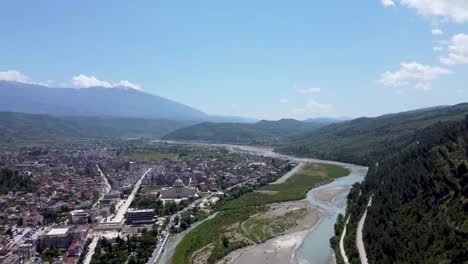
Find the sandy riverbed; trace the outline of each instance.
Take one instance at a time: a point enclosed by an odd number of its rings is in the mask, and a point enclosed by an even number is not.
[[[316,200],[326,203],[334,203],[336,198],[343,193],[348,191],[350,189],[349,188],[341,186],[337,186],[339,187],[332,187],[324,189],[320,189],[313,192],[313,194]]]
[[[264,263],[277,264],[294,263],[294,253],[306,236],[309,231],[305,230],[273,238],[262,244],[252,246],[235,251],[231,253],[223,260],[219,263],[233,264],[236,263]]]
[[[326,217],[324,212],[320,209],[311,205],[307,200],[301,200],[303,201],[288,202],[272,205],[269,214],[278,214],[274,212],[297,210],[299,208],[309,208],[308,213],[302,219],[298,219],[297,225],[286,231],[284,235],[279,236],[269,240],[264,243],[250,246],[232,252],[217,264],[241,264],[246,263],[267,264],[284,264],[288,263],[292,264],[297,263],[295,254],[308,234],[315,229],[322,220]],[[331,187],[324,189],[319,189],[313,193],[317,199],[326,203],[333,203],[337,197],[349,189],[344,187]]]
[[[304,201],[299,201],[280,203],[271,205],[269,211],[261,217],[272,217],[279,216],[291,211],[306,209],[306,214],[301,218],[296,220],[296,225],[291,226],[291,228],[286,230],[285,234],[269,240],[264,243],[251,246],[237,250],[231,253],[218,263],[227,264],[260,263],[278,264],[291,263],[295,263],[295,252],[310,231],[316,227],[325,216],[325,215],[319,208],[313,207],[307,201],[303,200]]]

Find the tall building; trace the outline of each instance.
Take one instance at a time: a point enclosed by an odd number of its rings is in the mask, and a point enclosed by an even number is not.
[[[130,209],[126,212],[125,217],[125,223],[129,225],[150,224],[154,223],[156,219],[155,209],[134,210],[136,209]]]
[[[38,243],[38,248],[42,250],[42,249],[47,248],[56,248],[62,250],[67,250],[74,240],[80,240],[81,238],[82,232],[86,232],[85,229],[74,227],[60,227],[51,229],[48,233],[39,238]]]
[[[93,221],[92,215],[89,211],[85,210],[74,210],[69,213],[69,219],[71,224],[88,224],[88,223]]]

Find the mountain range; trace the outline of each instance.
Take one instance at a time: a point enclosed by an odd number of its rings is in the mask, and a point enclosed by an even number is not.
[[[263,120],[253,124],[231,123],[203,123],[181,128],[164,136],[163,139],[170,140],[188,140],[205,141],[231,143],[270,143],[282,140],[289,136],[300,134],[327,125],[331,121],[314,121],[304,122],[293,119],[283,119],[276,121],[269,121]]]
[[[8,142],[46,140],[84,139],[97,138],[138,138],[143,137],[158,138],[172,131],[185,126],[193,125],[195,121],[190,121],[159,119],[151,119],[123,117],[78,117],[56,116],[8,112],[0,112],[0,142]]]
[[[378,160],[384,156],[389,152],[398,151],[410,142],[415,139],[415,132],[431,126],[437,123],[448,121],[458,121],[463,120],[468,113],[468,103],[464,103],[452,106],[441,106],[385,115],[377,117],[371,118],[364,117],[352,120],[329,125],[322,128],[291,137],[284,145],[277,148],[277,151],[293,155],[343,161],[358,164],[369,164],[373,161]]]
[[[161,119],[180,120],[226,122],[254,122],[255,120],[245,118],[229,116],[211,116],[192,107],[155,95],[126,87],[108,88],[102,87],[80,88],[82,89],[68,88],[53,88],[34,84],[6,81],[0,81],[0,111],[16,112],[57,116],[95,116]]]

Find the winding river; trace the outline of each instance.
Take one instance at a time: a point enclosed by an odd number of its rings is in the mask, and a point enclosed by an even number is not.
[[[333,161],[305,158],[299,158],[273,152],[273,148],[258,147],[237,145],[221,144],[188,143],[194,145],[224,147],[234,152],[244,152],[271,157],[293,160],[297,162],[332,164],[339,165],[348,168],[352,172],[348,176],[337,179],[330,183],[310,190],[307,195],[307,199],[312,205],[320,208],[327,215],[315,228],[311,230],[295,253],[295,259],[298,264],[324,264],[335,263],[334,253],[330,247],[329,240],[334,234],[334,227],[338,214],[344,214],[346,207],[346,198],[352,185],[357,182],[363,181],[367,173],[367,167]],[[165,250],[166,251],[159,263],[167,263],[169,259],[167,255],[172,255],[176,246],[182,239],[186,232],[182,232],[170,240]],[[315,193],[325,190],[335,189],[340,188],[345,190],[338,195],[330,202],[326,202],[316,199]],[[172,143],[183,143],[181,142],[169,142]]]
[[[330,247],[329,240],[334,234],[334,227],[338,214],[345,214],[346,204],[346,198],[352,185],[357,182],[361,182],[367,173],[367,167],[352,166],[350,167],[351,173],[349,176],[338,179],[328,184],[317,187],[308,192],[307,199],[312,205],[321,208],[327,215],[316,228],[311,231],[296,252],[296,259],[299,264],[310,264],[335,263],[334,251]],[[347,191],[340,194],[330,204],[316,199],[314,193],[318,191],[337,187],[341,187],[346,188]]]

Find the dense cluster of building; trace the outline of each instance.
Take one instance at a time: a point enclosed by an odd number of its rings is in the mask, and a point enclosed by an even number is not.
[[[88,225],[98,222],[112,214],[113,208],[121,199],[124,192],[128,192],[146,167],[140,163],[132,162],[129,157],[118,157],[118,149],[107,143],[97,143],[92,145],[68,145],[40,147],[21,147],[17,149],[0,152],[0,168],[7,168],[23,176],[28,177],[35,183],[35,190],[30,192],[26,191],[9,191],[5,193],[0,193],[0,263],[25,263],[29,260],[33,261],[35,256],[45,248],[52,247],[65,251],[64,257],[70,256],[75,257],[85,243],[86,232],[80,231],[80,235],[76,235],[76,228],[68,227],[51,229],[55,224]],[[101,172],[106,173],[105,178]]]
[[[208,159],[170,159],[162,161],[163,170],[154,170],[143,182],[143,186],[148,187],[159,187],[163,188],[160,194],[169,196],[173,198],[179,196],[176,191],[187,193],[186,197],[193,196],[193,192],[190,188],[196,187],[201,192],[213,191],[213,192],[225,190],[241,184],[257,184],[268,177],[274,177],[285,171],[289,163],[285,161],[276,159],[261,157],[256,155],[232,153],[228,153],[217,148],[204,149],[206,155],[216,158]]]
[[[277,176],[287,170],[290,164],[286,161],[246,154],[232,153],[219,148],[203,148],[185,147],[184,151],[173,149],[165,144],[142,145],[126,143],[109,143],[99,142],[91,145],[69,145],[42,147],[25,147],[0,153],[0,167],[9,168],[29,177],[36,183],[35,191],[10,191],[0,195],[0,263],[34,263],[41,258],[40,252],[49,249],[59,250],[64,253],[56,261],[66,263],[76,263],[85,246],[86,240],[93,232],[110,231],[123,232],[125,226],[151,225],[157,222],[157,211],[149,208],[127,208],[134,196],[137,199],[172,200],[179,202],[184,199],[197,199],[200,192],[228,192],[234,187],[258,184],[270,177]],[[175,154],[175,158],[154,159],[150,156],[136,159],[132,156],[132,152],[158,152]],[[124,218],[115,222],[115,216],[120,214]],[[142,176],[146,170],[151,171],[146,176]],[[142,190],[135,195],[136,190]]]

